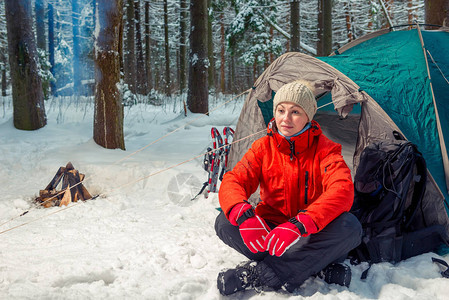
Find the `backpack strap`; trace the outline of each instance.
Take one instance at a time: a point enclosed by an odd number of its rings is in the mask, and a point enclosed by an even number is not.
[[[447,262],[441,259],[440,259],[433,257],[432,258],[432,262],[437,263],[447,268],[446,269],[446,270],[441,272],[441,275],[446,278],[449,278],[449,266]]]
[[[415,155],[417,171],[417,175],[415,177],[415,185],[414,189],[411,203],[404,213],[406,222],[403,224],[404,228],[409,228],[418,208],[421,204],[426,190],[427,172],[427,168],[425,160],[422,155],[417,149],[415,145],[413,145]],[[423,220],[425,225],[427,223]]]
[[[404,212],[406,223],[403,224],[404,228],[409,228],[410,224],[415,216],[417,208],[422,202],[426,188],[427,174],[427,168],[425,160],[421,152],[419,152],[416,145],[410,143],[414,150],[417,169],[417,174],[415,177],[415,185],[411,203],[407,210]],[[406,140],[404,136],[398,131],[393,131],[393,135],[396,140]],[[425,220],[423,217],[424,224],[426,224]]]

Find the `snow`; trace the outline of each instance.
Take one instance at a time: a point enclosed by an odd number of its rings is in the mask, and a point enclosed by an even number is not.
[[[93,142],[93,103],[61,101],[68,98],[53,99],[51,104],[46,102],[48,125],[36,131],[20,131],[13,128],[12,111],[9,98],[3,104],[0,115],[0,212],[0,299],[223,299],[215,286],[219,270],[232,267],[246,259],[222,243],[215,234],[214,222],[217,215],[218,199],[215,193],[206,199],[201,195],[195,201],[190,200],[200,189],[208,174],[202,169],[202,155],[211,143],[210,130],[213,125],[222,131],[224,126],[235,126],[244,98],[240,97],[205,116],[192,114],[185,118],[179,105],[152,106],[140,104],[125,108],[125,135],[126,151],[104,149]],[[359,279],[367,264],[352,266],[353,280],[349,288],[327,284],[319,278],[309,278],[295,294],[283,292],[264,292],[260,294],[250,291],[233,295],[230,299],[401,299],[447,299],[449,292],[448,280],[441,277],[439,267],[431,262],[431,258],[440,256],[429,253],[411,258],[396,265],[385,263],[373,265],[366,280]],[[92,195],[101,194],[97,199],[80,202],[63,208],[55,207],[46,209],[34,207],[32,200],[50,181],[60,166],[64,166],[70,161],[86,178],[83,183]],[[217,107],[230,97],[211,100],[210,107]]]

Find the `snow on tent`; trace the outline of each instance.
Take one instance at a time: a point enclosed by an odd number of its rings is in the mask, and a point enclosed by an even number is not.
[[[423,214],[428,225],[443,225],[446,229],[446,240],[449,240],[449,220],[444,203],[448,196],[448,186],[447,149],[449,134],[449,106],[443,104],[449,102],[449,31],[441,30],[427,31],[416,29],[398,31],[382,30],[356,40],[341,48],[332,56],[315,58],[301,53],[286,53],[274,61],[257,79],[247,97],[241,112],[235,132],[235,141],[258,132],[260,133],[234,145],[231,150],[229,160],[229,169],[232,169],[251,145],[254,140],[263,136],[267,125],[273,114],[272,102],[275,92],[283,85],[296,79],[300,78],[310,81],[314,87],[318,106],[318,113],[315,118],[321,125],[326,135],[342,144],[344,156],[354,157],[352,162],[347,161],[354,174],[362,151],[370,143],[385,140],[395,140],[394,131],[400,132],[405,138],[415,144],[426,159],[428,171],[426,190],[422,205]],[[356,107],[359,113],[350,112]],[[259,195],[254,195],[250,198],[257,199]],[[328,109],[330,103],[334,109]]]

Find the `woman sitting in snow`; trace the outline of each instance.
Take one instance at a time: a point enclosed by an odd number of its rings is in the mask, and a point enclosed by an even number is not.
[[[360,243],[361,233],[361,226],[356,217],[348,212],[352,206],[354,194],[350,171],[341,154],[341,145],[330,140],[322,134],[319,124],[312,120],[317,110],[316,100],[308,82],[297,80],[281,87],[274,96],[274,119],[269,123],[267,136],[256,141],[236,166],[224,176],[219,193],[219,200],[223,212],[216,219],[215,229],[218,236],[225,243],[247,257],[250,261],[240,264],[235,268],[218,273],[217,287],[224,296],[246,289],[284,289],[290,292],[299,287],[308,278],[313,275],[322,275],[326,282],[348,286],[351,278],[350,268],[342,263],[348,252]],[[260,186],[260,203],[254,208],[247,200]]]

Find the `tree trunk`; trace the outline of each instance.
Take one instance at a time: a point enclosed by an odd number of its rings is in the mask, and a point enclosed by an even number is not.
[[[181,95],[186,87],[186,71],[187,67],[186,66],[187,44],[186,29],[187,31],[187,13],[188,7],[187,0],[180,0],[180,35],[179,58],[179,82]]]
[[[136,47],[137,61],[136,67],[137,75],[136,73],[137,79],[137,90],[140,94],[147,95],[147,86],[146,77],[147,79],[146,73],[144,57],[143,52],[142,38],[141,29],[140,6],[140,0],[134,2],[135,10],[135,19]]]
[[[449,26],[449,0],[425,0],[425,23],[435,25],[442,25]]]
[[[124,76],[125,82],[128,86],[129,90],[134,94],[136,94],[136,66],[135,43],[135,28],[134,19],[135,15],[134,10],[134,0],[127,0],[126,9],[126,15],[127,19],[126,26],[126,30],[124,58]]]
[[[121,40],[119,39],[120,33],[120,27],[122,23],[122,0],[97,0],[98,18],[96,32],[99,34],[96,36],[95,67],[95,102],[94,125],[94,141],[99,145],[108,149],[114,149],[119,148],[125,150],[123,127],[123,109],[120,92],[117,87],[120,80],[120,59],[119,52]]]
[[[152,81],[151,54],[151,44],[150,17],[150,3],[149,1],[145,1],[145,60],[147,80],[147,88],[150,92],[153,87]]]
[[[230,70],[231,76],[229,76],[229,88],[228,88],[232,93],[236,93],[237,92],[236,83],[236,60],[235,55],[231,55],[231,63]]]
[[[371,6],[369,10],[369,14],[367,27],[368,31],[372,31],[373,25],[374,16],[374,12],[372,8],[372,4],[371,2]]]
[[[209,62],[208,69],[208,89],[210,90],[215,89],[215,65],[214,52],[213,33],[212,26],[213,16],[212,14],[208,15],[208,24],[207,31],[208,35],[207,39],[208,43],[208,58]],[[208,11],[212,11],[211,5],[212,1],[208,0]]]
[[[54,79],[55,77],[55,69],[54,71],[55,63],[55,46],[54,25],[54,11],[52,3],[48,3],[48,51],[49,55],[50,71],[53,76]],[[50,83],[51,93],[55,96],[57,96],[57,92],[56,87],[54,80],[51,80]]]
[[[79,95],[83,94],[82,77],[81,54],[79,29],[80,19],[80,10],[78,0],[72,0],[72,21],[73,43],[73,91],[75,95]]]
[[[164,38],[165,60],[165,89],[166,95],[170,97],[171,95],[171,89],[170,70],[170,63],[169,42],[169,37],[168,10],[168,0],[164,0]]]
[[[46,49],[45,27],[45,21],[44,23],[45,15],[45,7],[44,0],[36,0],[35,2],[36,34],[37,48],[41,49],[45,51]]]
[[[321,0],[319,1],[322,1],[322,9],[323,15],[322,13],[323,21],[323,29],[322,36],[323,40],[322,45],[322,51],[323,55],[328,55],[331,53],[332,49],[332,1]]]
[[[208,101],[207,60],[207,0],[191,0],[190,7],[190,18],[191,22],[190,41],[189,68],[189,78],[187,102],[188,107],[192,113],[208,113]]]
[[[300,4],[299,0],[291,0],[290,5],[290,9],[291,9],[290,13],[291,17],[290,22],[291,20],[290,26],[291,32],[290,47],[290,51],[295,52],[299,52],[300,50]]]
[[[257,58],[255,58],[253,64],[252,75],[251,82],[255,82],[257,79]],[[250,86],[251,86],[251,84],[247,85]]]
[[[225,32],[224,15],[224,11],[222,11],[220,15],[220,24],[221,44],[221,51],[220,56],[221,54],[220,74],[220,82],[221,92],[225,94],[225,46],[226,48],[225,41]]]
[[[324,56],[323,52],[323,46],[324,40],[323,42],[324,32],[324,27],[323,12],[324,0],[318,0],[318,13],[317,32],[317,56]]]
[[[120,77],[121,81],[125,82],[125,76],[124,57],[124,23],[123,14],[122,12],[122,16],[120,19],[121,25],[120,23],[119,30],[119,42],[119,51],[120,71]],[[124,0],[120,0],[121,10],[123,13],[124,11]],[[93,0],[96,1],[98,0]]]
[[[414,10],[413,6],[414,6],[413,0],[407,0],[407,4],[408,20],[408,24],[412,24],[414,22],[415,18]],[[410,26],[409,27],[410,29]]]
[[[347,34],[348,42],[352,41],[353,40],[352,27],[352,21],[351,14],[350,10],[351,10],[350,4],[350,0],[348,0],[344,3],[345,11],[345,15]]]
[[[1,89],[2,93],[1,93],[3,97],[7,96],[6,89],[7,91],[7,87],[6,70],[6,61],[2,60],[4,59],[4,56],[2,56],[1,69],[1,77],[2,75],[1,82]]]
[[[28,130],[33,130],[38,129],[46,125],[46,119],[44,103],[44,99],[38,65],[38,60],[35,40],[32,28],[32,9],[30,0],[5,0],[5,11],[7,27],[8,43],[8,49],[12,87],[12,92],[14,111],[14,125],[17,129]]]

